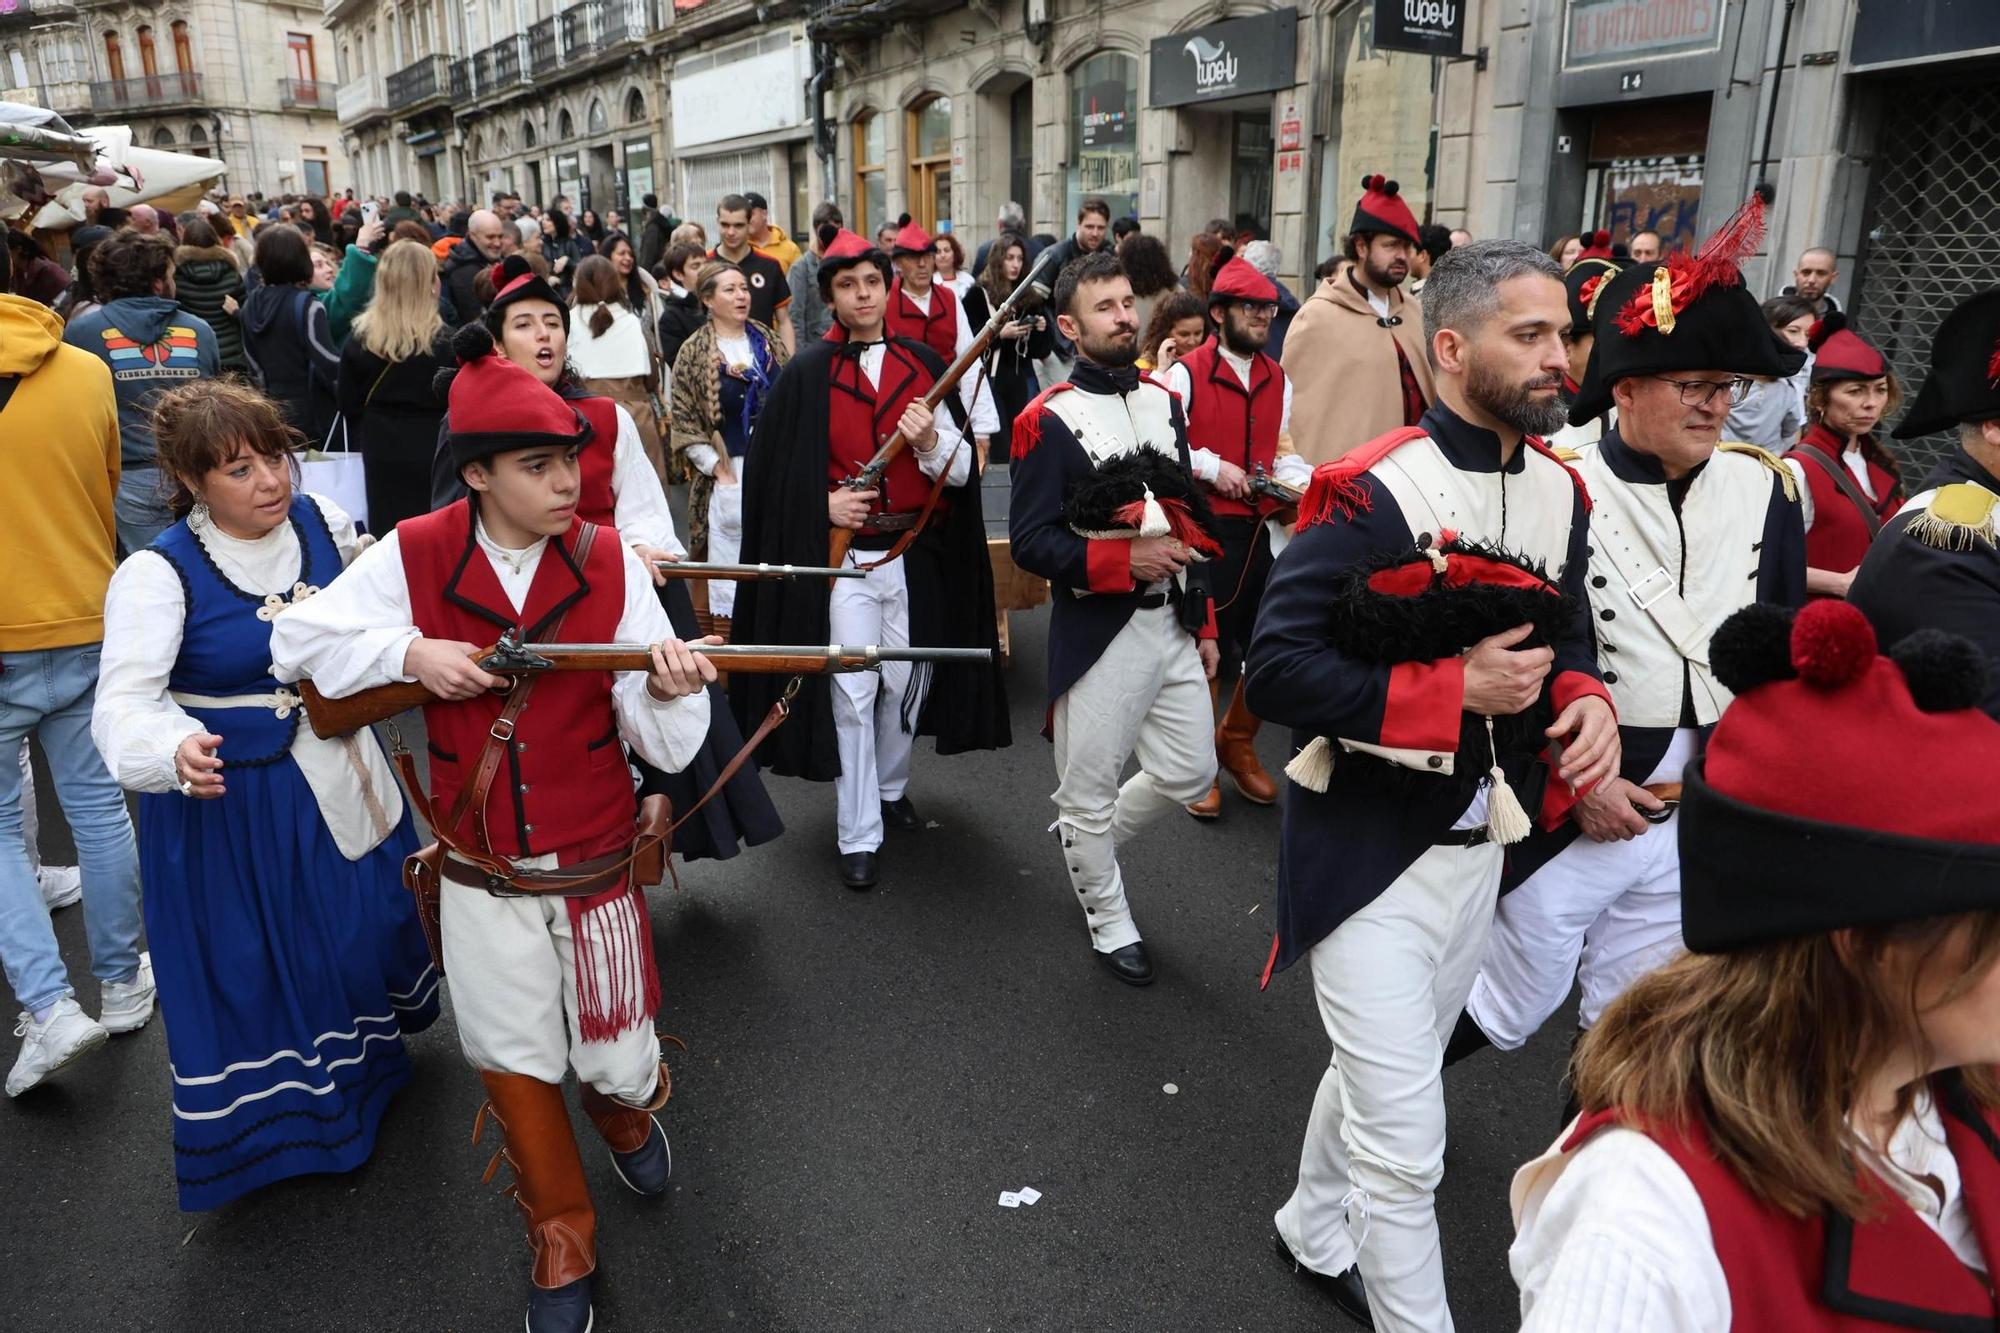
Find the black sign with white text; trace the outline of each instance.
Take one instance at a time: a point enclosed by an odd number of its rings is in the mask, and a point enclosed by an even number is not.
[[[1153,40],[1150,50],[1151,72],[1149,106],[1170,107],[1277,91],[1297,85],[1296,67],[1298,10],[1289,8],[1258,16],[1227,20]]]
[[[1468,0],[1375,0],[1373,46],[1379,49],[1416,52],[1437,55],[1455,56],[1462,53]]]

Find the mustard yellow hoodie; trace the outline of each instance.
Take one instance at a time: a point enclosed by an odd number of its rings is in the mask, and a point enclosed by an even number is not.
[[[17,296],[0,293],[0,376],[20,377],[0,421],[0,573],[0,652],[24,652],[101,642],[105,593],[116,562],[113,499],[121,470],[116,401],[109,369],[98,357],[63,343],[64,323],[47,307]]]

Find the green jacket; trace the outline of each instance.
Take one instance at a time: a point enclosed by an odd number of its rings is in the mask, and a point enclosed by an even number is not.
[[[333,286],[329,291],[315,294],[327,312],[330,334],[337,348],[345,344],[353,319],[367,306],[372,297],[377,257],[350,243],[347,249]]]

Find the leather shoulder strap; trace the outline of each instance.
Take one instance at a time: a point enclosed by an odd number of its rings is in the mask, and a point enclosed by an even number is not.
[[[1871,538],[1879,531],[1883,520],[1842,461],[1836,459],[1815,445],[1801,441],[1794,449],[1809,458],[1822,468],[1857,511]]]

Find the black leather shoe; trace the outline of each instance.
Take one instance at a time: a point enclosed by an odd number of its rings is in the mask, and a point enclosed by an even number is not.
[[[1142,942],[1135,942],[1111,952],[1095,952],[1097,960],[1119,980],[1133,986],[1144,986],[1153,982],[1155,972]]]
[[[1372,1330],[1374,1326],[1365,1287],[1357,1265],[1337,1275],[1327,1275],[1308,1268],[1298,1262],[1280,1235],[1273,1238],[1277,1255],[1294,1272],[1328,1295],[1341,1311],[1366,1328]]]
[[[903,830],[915,830],[922,827],[922,822],[910,799],[906,796],[893,801],[883,802],[881,806],[882,817],[887,826]]]
[[[839,861],[840,878],[844,886],[852,890],[866,890],[875,886],[878,878],[877,855],[874,851],[840,854]]]
[[[591,1299],[591,1279],[588,1275],[561,1287],[550,1289],[531,1287],[530,1300],[525,1322],[526,1333],[591,1333],[594,1323],[594,1312]]]

